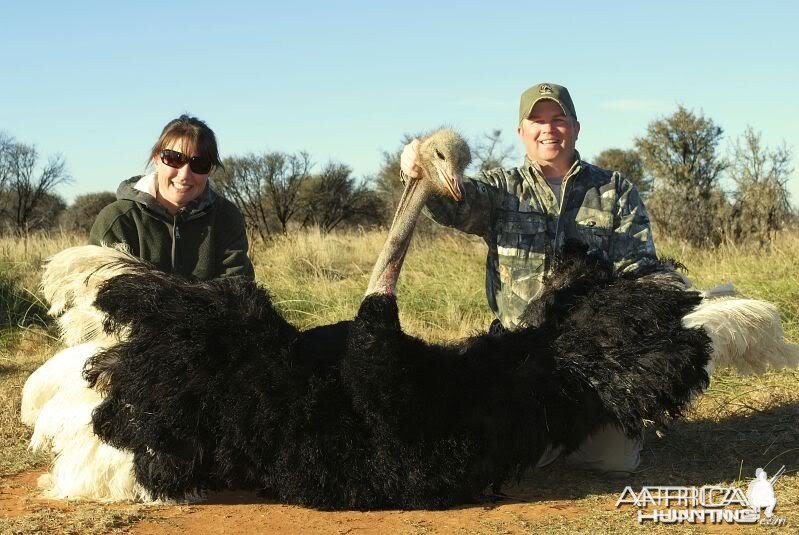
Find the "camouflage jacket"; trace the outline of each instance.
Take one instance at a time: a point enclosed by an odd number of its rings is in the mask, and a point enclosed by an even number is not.
[[[538,165],[527,161],[525,166],[511,169],[496,169],[482,173],[478,179],[464,179],[465,199],[460,203],[437,197],[428,200],[425,211],[435,222],[483,237],[488,245],[486,268],[486,291],[489,305],[503,326],[511,329],[518,326],[518,320],[528,303],[540,294],[544,277],[552,268],[553,253],[561,248],[567,239],[575,239],[588,245],[590,251],[599,251],[607,259],[612,260],[618,271],[631,271],[657,262],[648,215],[636,188],[617,172],[610,172],[580,160],[578,156],[563,180],[561,189],[562,201],[558,202]]]

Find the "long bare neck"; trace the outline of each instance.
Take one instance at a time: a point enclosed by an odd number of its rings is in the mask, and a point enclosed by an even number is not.
[[[396,211],[386,240],[372,272],[366,294],[394,295],[398,278],[410,243],[417,220],[427,200],[432,194],[432,189],[427,179],[410,179],[406,185]]]

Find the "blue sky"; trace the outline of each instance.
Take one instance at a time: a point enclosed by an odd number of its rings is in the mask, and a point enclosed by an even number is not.
[[[710,117],[725,129],[725,144],[751,124],[770,146],[786,141],[796,154],[794,165],[799,168],[799,38],[795,37],[799,10],[795,2],[760,1],[643,3],[639,2],[394,2],[384,5],[373,1],[297,2],[12,2],[0,1],[0,129],[23,142],[35,144],[43,155],[62,153],[75,182],[59,191],[68,200],[81,193],[115,189],[121,180],[142,172],[149,149],[165,123],[185,111],[203,118],[216,131],[223,156],[263,150],[308,150],[318,169],[331,159],[350,164],[359,177],[377,172],[383,151],[396,149],[403,135],[447,124],[472,137],[499,127],[520,158],[523,152],[515,136],[519,95],[528,85],[547,80],[569,87],[582,125],[578,148],[586,159],[609,147],[629,148],[651,120],[673,113],[679,103]],[[794,205],[799,203],[796,172],[791,184]]]

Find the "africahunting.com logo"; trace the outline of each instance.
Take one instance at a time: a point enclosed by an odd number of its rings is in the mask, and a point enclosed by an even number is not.
[[[739,524],[760,524],[784,526],[786,519],[774,516],[773,512],[777,502],[773,487],[785,471],[784,466],[768,480],[767,474],[761,467],[756,470],[755,477],[749,484],[745,492],[737,487],[706,486],[698,487],[668,486],[645,486],[637,493],[629,486],[625,487],[616,503],[617,508],[627,504],[638,508],[638,524],[648,522],[670,524],[684,523]]]

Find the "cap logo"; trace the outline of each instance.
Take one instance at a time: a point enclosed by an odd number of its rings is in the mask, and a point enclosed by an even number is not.
[[[539,94],[542,95],[550,95],[554,92],[549,84],[540,84],[539,87]]]

